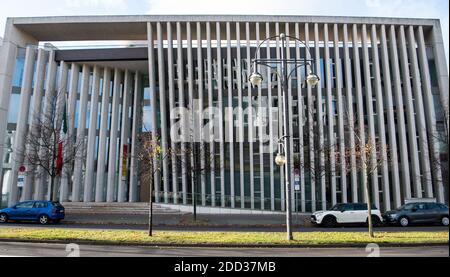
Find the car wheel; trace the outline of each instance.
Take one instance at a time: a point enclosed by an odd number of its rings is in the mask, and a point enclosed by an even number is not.
[[[406,217],[401,217],[399,220],[400,226],[405,227],[407,227],[409,224],[410,223],[408,218]]]
[[[48,224],[49,220],[49,217],[47,215],[43,214],[44,215],[40,215],[39,218],[39,223],[43,225],[44,225]]]
[[[0,223],[6,223],[8,221],[8,217],[7,214],[3,213],[1,214],[0,215]]]
[[[326,217],[322,220],[322,224],[323,226],[328,228],[332,228],[336,226],[337,222],[336,218],[333,216],[328,216]]]
[[[443,218],[442,216],[441,223],[444,227],[445,226],[449,226],[449,218],[448,216],[444,216]]]

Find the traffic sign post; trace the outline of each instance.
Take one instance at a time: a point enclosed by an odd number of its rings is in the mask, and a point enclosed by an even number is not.
[[[19,171],[17,183],[17,187],[19,188],[23,188],[25,181],[26,175],[25,177],[26,167],[22,165],[22,166],[19,167]]]

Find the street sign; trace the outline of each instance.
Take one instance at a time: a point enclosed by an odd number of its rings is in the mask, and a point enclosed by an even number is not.
[[[300,182],[296,181],[295,180],[294,187],[295,192],[296,191],[300,191]]]
[[[20,187],[18,188],[24,187],[25,179],[25,175],[19,175],[18,178],[17,187]]]
[[[25,166],[21,166],[20,165],[19,170],[20,173],[24,173],[26,171],[26,167]]]
[[[300,173],[298,169],[295,169],[294,172],[294,181],[296,182],[300,182]]]

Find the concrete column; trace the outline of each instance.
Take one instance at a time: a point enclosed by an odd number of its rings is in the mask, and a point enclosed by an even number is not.
[[[178,107],[182,108],[186,107],[185,102],[186,95],[185,94],[185,81],[184,70],[185,64],[183,54],[183,43],[182,36],[181,23],[177,21],[176,25],[177,31],[177,61],[178,83]],[[186,142],[188,139],[185,135],[185,133],[183,133],[181,145],[181,155],[182,188],[182,194],[183,204],[186,205],[187,203],[187,187],[188,173],[187,169],[188,163],[188,158],[186,154],[187,150]],[[185,125],[186,122],[184,118],[181,118]]]
[[[315,178],[319,179],[321,187],[321,209],[325,211],[327,207],[326,190],[325,175],[321,172],[325,170],[325,164],[324,143],[323,131],[324,131],[322,99],[322,84],[320,81],[317,86],[316,103],[317,125],[319,138],[318,139],[319,143],[318,147],[319,155],[319,160],[320,168],[316,170],[314,174],[319,175]],[[314,25],[314,34],[315,56],[315,67],[319,75],[321,71],[320,57],[319,30],[319,26],[316,22]],[[315,207],[313,210],[315,211]]]
[[[155,65],[155,55],[154,34],[153,27],[151,23],[147,23],[147,28],[149,60],[149,81],[151,97],[151,124],[152,140],[157,141],[159,137],[157,130],[157,103],[156,82],[155,78],[156,74]],[[155,170],[153,174],[154,178],[154,186],[153,190],[155,195],[155,201],[160,202],[159,194],[161,182],[161,174],[159,170]],[[155,156],[153,160],[153,165],[159,168],[159,161]]]
[[[400,176],[399,178],[398,150],[396,136],[396,130],[394,110],[393,98],[392,93],[392,85],[390,67],[390,61],[388,51],[387,41],[386,34],[386,28],[383,24],[380,31],[381,37],[381,53],[382,65],[384,88],[385,93],[383,98],[386,99],[386,111],[388,126],[389,147],[391,175],[392,184],[393,192],[393,202],[395,207],[400,207],[401,205]]]
[[[259,175],[255,175],[255,177],[259,178],[259,188],[260,196],[261,210],[265,210],[264,203],[264,150],[263,133],[262,118],[263,107],[262,104],[262,86],[258,86],[258,104],[255,117],[256,123],[258,127],[257,131],[259,139],[255,142],[259,142],[259,159],[256,161],[259,165]],[[255,27],[256,39],[256,44],[260,45],[260,32],[259,23],[257,22]],[[258,51],[257,56],[259,60],[261,57],[261,53]],[[258,66],[258,72],[261,72],[261,67]]]
[[[187,21],[186,25],[187,41],[187,58],[188,74],[187,78],[188,90],[188,108],[191,112],[188,125],[188,132],[190,145],[193,146],[192,142],[196,142],[198,137],[198,126],[195,121],[194,112],[195,114],[194,99],[194,87],[195,83],[194,76],[194,64],[192,48],[192,34],[191,23]],[[190,179],[191,187],[186,189],[190,189],[191,197],[191,204],[194,200],[193,194],[196,193],[195,186],[195,180],[193,172],[190,173],[191,181]],[[194,156],[191,147],[191,153],[189,156],[190,169],[195,166],[194,162],[195,162]],[[199,152],[194,154],[199,155]]]
[[[384,114],[385,107],[384,102],[385,98],[382,93],[381,77],[379,59],[377,30],[376,25],[372,25],[371,30],[372,56],[372,61],[374,68],[375,87],[376,103],[376,112],[378,119],[378,133],[379,141],[382,147],[381,152],[377,154],[381,157],[377,158],[382,161],[381,162],[380,170],[382,174],[382,185],[383,193],[384,211],[388,211],[391,209],[390,196],[389,179],[388,164],[387,151],[386,134]]]
[[[326,106],[327,122],[328,140],[325,146],[326,151],[329,151],[329,166],[328,170],[330,175],[331,199],[331,205],[335,205],[337,203],[336,182],[336,173],[335,150],[334,120],[333,103],[332,86],[333,86],[331,78],[331,65],[329,49],[328,24],[324,24],[324,59],[325,69],[326,91]]]
[[[90,74],[90,67],[87,65],[83,65],[82,72],[82,78],[80,94],[80,108],[78,116],[78,121],[76,141],[77,152],[75,157],[74,166],[73,185],[72,198],[72,202],[81,202],[81,192],[83,176],[83,166],[85,161],[86,149],[85,137],[86,135],[86,117],[88,101],[89,94]]]
[[[292,105],[293,101],[292,92],[292,79],[288,77],[288,83],[287,100],[289,104],[288,114],[289,114],[290,121],[287,127],[285,126],[288,130],[291,135],[289,138],[290,142],[290,147],[289,149],[290,153],[294,153],[294,142],[292,118],[293,118],[293,110]],[[291,207],[293,207],[295,202],[294,175],[293,173],[294,169],[294,155],[290,155],[290,166],[289,170],[291,174],[290,173],[290,178],[289,182],[290,186],[290,199]],[[289,37],[286,37],[286,45],[289,46],[290,42],[289,35],[290,37],[289,23],[285,23],[285,34]],[[289,59],[291,58],[290,47],[287,47],[286,50],[286,58]],[[295,211],[296,208],[291,210]]]
[[[269,134],[270,138],[274,138],[274,128],[272,123],[274,119],[273,110],[272,80],[272,76],[273,72],[271,70],[267,70],[267,86],[268,92],[269,126]],[[275,209],[275,194],[274,173],[275,169],[274,156],[273,142],[270,142],[269,160],[270,164],[270,194],[271,204],[270,208],[273,212]],[[270,47],[270,41],[268,41],[266,45],[266,58],[269,59],[271,58]],[[270,23],[266,22],[266,38],[271,37],[270,27]],[[242,158],[241,167],[243,167],[244,163],[243,156],[243,145],[240,151],[241,151]],[[242,136],[241,140],[244,141],[243,132],[243,124],[241,124],[242,132]],[[243,173],[244,175],[244,170],[242,169],[242,178],[241,182],[244,182]],[[241,72],[240,68],[238,66],[238,72]],[[239,106],[242,107],[242,101]],[[238,97],[241,98],[241,96]]]
[[[216,78],[218,89],[218,109],[220,110],[219,117],[219,135],[220,139],[219,143],[220,163],[220,172],[221,194],[221,206],[225,208],[225,164],[224,145],[224,141],[223,110],[224,112],[223,103],[223,70],[221,48],[221,26],[220,22],[217,22],[216,25],[217,52],[217,73]]]
[[[422,198],[422,190],[420,173],[420,166],[418,154],[417,137],[417,132],[415,119],[411,85],[411,78],[408,60],[404,26],[402,25],[399,29],[399,36],[400,58],[402,73],[403,88],[405,97],[406,115],[407,116],[408,140],[410,152],[410,158],[409,156],[412,179],[412,182],[414,190],[414,197],[418,198]]]
[[[229,164],[230,166],[229,171],[230,181],[229,186],[230,184],[231,204],[231,208],[235,208],[235,173],[234,162],[235,164],[234,155],[234,124],[233,118],[234,118],[232,110],[233,106],[233,87],[234,89],[233,80],[233,71],[231,45],[231,29],[230,22],[226,22],[226,27],[227,49],[227,66],[228,98],[228,114],[226,114],[227,120],[229,125],[228,128],[228,134],[226,142],[229,146],[229,153],[230,157]],[[262,201],[262,207],[264,207],[264,201]]]
[[[78,95],[77,91],[79,79],[79,73],[80,69],[78,65],[74,63],[72,63],[71,67],[69,89],[69,96],[68,101],[67,110],[68,137],[73,139],[75,132],[74,126],[75,112]],[[60,189],[60,201],[65,202],[69,200],[69,184],[72,179],[72,163],[63,165]],[[64,151],[64,156],[71,155],[68,151],[73,147],[72,141],[68,142],[66,151]]]
[[[62,123],[65,111],[67,106],[66,103],[67,99],[68,83],[68,72],[69,68],[67,63],[61,60],[59,70],[58,85],[57,92],[58,90],[57,98],[55,120],[56,127],[62,130],[63,128]],[[55,183],[54,190],[53,194],[54,192],[55,198],[58,191],[58,187],[60,192],[58,196],[58,200],[61,201],[61,195],[62,185],[61,187],[62,178],[66,178],[64,171],[64,162],[63,167],[60,173],[57,177]],[[64,144],[63,148],[67,148],[69,144],[66,136],[62,136],[59,140]],[[63,161],[64,159],[64,151],[63,154]]]
[[[283,100],[281,80],[276,74],[277,100],[277,106],[276,108],[278,113],[277,116],[277,126],[278,134],[277,138],[281,137],[283,133],[283,107],[282,102],[283,104],[282,98]],[[279,185],[280,189],[280,193],[281,211],[285,211],[285,181],[284,176],[285,172],[282,167],[276,166],[277,170],[279,170],[280,181]],[[280,59],[280,41],[278,37],[276,39],[276,59]],[[275,23],[275,34],[278,35],[281,33],[279,23]],[[277,67],[277,72],[281,72],[281,67],[279,64]]]
[[[363,99],[362,95],[363,95],[361,75],[361,66],[359,50],[360,50],[358,38],[358,27],[355,23],[352,26],[353,62],[353,65],[355,78],[356,94],[357,113],[358,129],[356,132],[354,130],[355,136],[359,138],[357,142],[360,148],[364,147],[366,139],[364,119]],[[359,197],[361,200],[366,201],[366,197],[364,191],[364,187],[360,187],[362,188],[359,190],[362,197]],[[361,155],[360,159],[362,163],[365,162],[366,158],[367,158],[364,152]],[[364,179],[366,174],[363,170],[360,175],[360,180],[365,180]],[[353,201],[357,202],[359,198],[354,198]],[[357,193],[354,197],[358,197]],[[360,181],[361,186],[362,182]]]
[[[258,176],[260,183],[259,192],[260,190],[260,200],[261,210],[265,210],[265,204],[264,197],[265,199],[264,190],[264,185],[265,187],[264,178],[264,150],[263,152],[264,147],[263,134],[264,134],[263,129],[266,126],[259,125],[262,124],[262,118],[264,110],[262,99],[262,86],[258,86],[258,106],[256,112],[256,118],[258,126],[259,148],[259,161],[258,159],[259,167],[259,176]],[[258,46],[260,43],[260,24],[256,22],[256,42]],[[261,52],[257,53],[259,60]],[[260,72],[261,68],[258,68],[258,72]]]
[[[307,86],[307,109],[306,111],[308,119],[308,128],[309,160],[309,167],[308,167],[310,178],[310,194],[311,211],[314,212],[316,211],[316,182],[317,178],[314,173],[315,169],[315,147],[314,138],[315,140],[314,131],[314,102],[312,94],[312,90],[311,86]],[[305,44],[309,46],[310,44],[309,28],[309,24],[305,22]],[[311,60],[311,53],[308,51],[306,51],[306,58]],[[319,67],[315,67],[316,74],[320,74]]]
[[[0,64],[3,66],[0,66],[0,89],[1,93],[0,94],[0,144],[4,144],[7,130],[7,125],[8,111],[10,102],[10,98],[12,87],[12,82],[14,67],[16,63],[17,49],[17,44],[13,42],[11,38],[12,34],[12,28],[10,23],[8,21],[6,28],[6,35],[0,48]],[[0,195],[3,190],[3,162],[4,148],[0,146]],[[15,204],[14,201],[9,201],[9,203]]]
[[[421,71],[422,81],[423,95],[425,107],[425,113],[429,135],[430,133],[430,145],[432,166],[432,170],[434,186],[434,194],[437,198],[438,202],[444,203],[444,193],[439,150],[438,145],[439,145],[438,136],[436,128],[436,121],[435,108],[432,96],[431,80],[430,76],[429,67],[423,30],[422,26],[419,26],[417,30],[419,61]]]
[[[175,109],[175,104],[177,97],[174,92],[175,91],[174,84],[175,77],[174,74],[174,69],[173,46],[173,35],[171,22],[167,22],[167,32],[168,54],[167,61],[168,67],[168,76],[169,102],[169,108],[171,112]],[[172,186],[173,198],[174,204],[178,204],[178,158],[177,156],[180,151],[178,148],[176,143],[171,139],[171,160]],[[171,115],[170,120],[170,126],[174,126],[175,121]]]
[[[138,202],[138,184],[139,180],[138,169],[139,165],[137,157],[139,151],[138,148],[138,137],[141,132],[142,128],[141,119],[142,121],[142,107],[141,103],[142,93],[142,76],[138,71],[135,72],[134,85],[133,106],[132,129],[131,140],[132,144],[131,146],[130,161],[130,183],[129,198],[129,202]],[[143,197],[140,199],[143,200]]]
[[[446,121],[447,121],[445,125],[447,129],[446,131],[448,136],[449,132],[450,125],[449,104],[449,78],[447,62],[448,62],[448,57],[446,57],[444,42],[442,34],[442,30],[439,21],[435,21],[435,23],[432,29],[431,37],[435,62],[437,76],[439,89],[439,95],[442,107],[444,108],[445,117]],[[438,193],[439,193],[438,198],[442,196],[442,202],[444,202],[443,191],[439,190]],[[448,176],[444,176],[444,178],[448,178]]]
[[[239,124],[238,128],[239,134],[239,159],[240,179],[239,183],[240,207],[245,209],[245,188],[244,184],[245,180],[244,176],[244,126],[243,122],[244,118],[243,111],[243,83],[242,76],[243,72],[242,71],[241,44],[241,37],[240,33],[241,33],[240,23],[238,21],[236,24],[236,46],[239,51],[237,51],[237,70],[238,74],[237,78],[238,86],[238,105],[239,109],[238,114],[238,120]]]
[[[206,26],[207,48],[207,69],[208,77],[207,75],[208,91],[208,104],[209,108],[213,108],[213,83],[212,85],[213,79],[212,57],[211,40],[211,23],[207,21]],[[206,155],[207,155],[207,160],[210,164],[211,192],[211,205],[213,208],[216,204],[215,197],[216,188],[215,187],[215,150],[214,141],[210,139],[211,135],[209,131],[210,138],[209,136],[208,138],[210,142],[209,151]],[[213,119],[213,115],[208,113],[210,123]]]
[[[114,72],[114,82],[112,100],[112,110],[110,130],[110,137],[108,161],[107,184],[107,202],[110,203],[115,201],[115,194],[117,167],[118,159],[117,155],[118,141],[118,134],[119,120],[120,108],[119,110],[120,102],[121,86],[123,79],[123,72],[116,68]]]
[[[15,203],[18,199],[18,186],[17,188],[18,171],[20,166],[24,165],[25,153],[26,148],[25,148],[27,132],[26,127],[27,129],[29,115],[31,95],[32,91],[32,84],[34,73],[34,66],[36,54],[36,49],[32,46],[27,46],[21,88],[19,110],[16,130],[14,140],[13,165],[10,176],[10,202]],[[23,187],[22,200],[31,200],[31,186]],[[0,178],[2,178],[1,173]]]
[[[254,209],[255,200],[254,195],[254,162],[253,157],[254,159],[253,148],[254,136],[253,132],[254,128],[253,119],[252,93],[252,86],[249,80],[247,80],[248,111],[248,131],[249,149],[249,153],[250,185],[250,195],[251,209]],[[251,72],[251,62],[253,58],[251,55],[251,41],[250,37],[251,33],[250,28],[250,24],[246,21],[246,44],[247,56],[246,54],[247,62],[247,76],[250,76]]]
[[[161,156],[166,157],[168,150],[168,139],[167,137],[168,133],[166,105],[166,99],[165,70],[164,48],[163,41],[163,31],[160,21],[157,24],[158,65],[159,81],[159,94],[160,104],[161,126]],[[169,184],[168,180],[169,170],[168,161],[165,157],[162,162],[163,164],[162,171],[163,175],[164,197],[164,202],[167,203],[169,202]],[[155,189],[155,193],[159,192]]]
[[[304,142],[304,132],[305,118],[304,109],[305,107],[304,102],[304,98],[302,90],[302,85],[303,77],[299,68],[296,76],[297,80],[297,84],[298,104],[299,128],[299,147],[300,151],[299,156],[299,161],[300,183],[300,212],[306,212],[306,203],[305,184],[304,149],[305,151]],[[302,59],[301,54],[300,47],[304,47],[297,41],[295,41],[295,45],[296,51],[295,53],[296,59],[300,60]],[[299,24],[295,22],[295,37],[300,38],[300,31]],[[304,70],[307,71],[307,67],[306,64]],[[305,53],[308,51],[306,49]]]
[[[368,125],[368,135],[367,142],[372,145],[376,145],[376,138],[374,117],[373,104],[372,77],[370,68],[370,64],[371,60],[369,58],[368,42],[367,29],[366,25],[364,24],[361,31],[362,33],[361,38],[362,42],[364,74],[365,85],[365,99],[367,115]],[[370,176],[372,191],[372,195],[371,199],[373,204],[375,204],[379,209],[379,196],[378,173],[378,168],[370,168],[371,172],[372,171]],[[371,159],[371,164],[377,164],[377,155],[376,151],[371,151],[369,159]]]
[[[64,111],[67,104],[66,101],[67,101],[68,83],[68,72],[69,68],[67,63],[64,61],[60,61],[59,71],[57,93],[56,113],[55,116],[55,123],[58,128],[61,128],[62,126],[63,119],[64,115]]]
[[[398,53],[398,45],[397,43],[395,27],[392,25],[389,30],[390,50],[390,63],[392,67],[392,72],[394,84],[394,95],[397,119],[397,123],[396,127],[398,132],[399,143],[400,153],[401,183],[403,186],[403,195],[402,199],[408,199],[412,197],[411,192],[411,187],[409,163],[408,152],[408,145],[406,141],[407,136],[406,131],[405,115],[402,92],[401,76],[400,71]]]
[[[57,65],[55,61],[55,51],[51,50],[49,53],[46,81],[45,89],[44,104],[44,108],[43,113],[41,116],[40,124],[45,124],[47,125],[54,124],[54,118],[53,114],[55,107],[54,103],[56,79],[56,75]],[[49,196],[47,193],[45,186],[47,183],[49,176],[42,167],[38,167],[38,176],[36,194],[36,198],[39,200],[43,200]],[[45,148],[41,148],[39,151],[40,156],[48,155]]]
[[[343,86],[342,81],[342,74],[340,53],[339,38],[339,31],[338,24],[334,24],[333,28],[334,48],[335,77],[336,79],[336,91],[337,105],[338,117],[337,121],[338,131],[338,141],[336,144],[339,149],[340,157],[345,157],[345,142],[344,119],[345,115],[344,106],[342,95]],[[342,203],[347,203],[347,178],[346,163],[344,162],[338,161],[340,174],[340,178],[341,198]]]
[[[108,123],[108,119],[110,115],[109,108],[110,103],[111,81],[111,68],[105,67],[103,74],[103,85],[101,103],[101,117],[100,122],[99,141],[98,148],[97,169],[95,195],[95,202],[105,202],[105,196],[104,192],[105,186],[105,163],[107,151],[107,143]]]
[[[31,111],[30,111],[32,115],[31,120],[29,127],[28,134],[33,132],[34,136],[37,136],[38,129],[39,123],[39,116],[41,113],[41,106],[44,87],[46,60],[46,52],[42,49],[38,49],[37,59],[35,73],[35,82],[33,90],[33,98]],[[24,193],[28,199],[32,199],[32,194],[35,189],[35,183],[34,183],[36,167],[33,165],[26,163],[27,170],[26,177],[24,185]],[[28,155],[36,155],[36,149],[31,149],[27,147]]]
[[[203,119],[204,97],[204,78],[203,74],[204,70],[203,64],[204,60],[203,59],[202,36],[202,32],[201,23],[197,22],[196,30],[197,32],[197,50],[198,72],[198,93],[200,110],[199,111],[199,122],[201,127],[205,126],[204,125]],[[201,143],[200,150],[200,162],[201,168],[205,168],[205,143],[203,139],[203,128],[200,128],[200,139]],[[206,206],[206,181],[205,179],[207,172],[203,171],[201,173],[201,192],[202,206]]]
[[[93,82],[91,95],[90,110],[90,119],[87,142],[86,163],[86,173],[84,181],[84,202],[92,202],[93,200],[94,175],[95,171],[95,162],[97,130],[98,110],[99,97],[100,89],[100,84],[101,70],[98,66],[94,66],[93,73]]]
[[[133,82],[131,72],[126,69],[125,76],[123,93],[122,102],[122,108],[121,133],[119,153],[119,175],[118,179],[119,183],[118,192],[118,202],[122,202],[122,203],[127,201],[126,197],[129,184],[127,174],[128,176],[129,154],[130,150],[129,147],[130,121],[129,114],[130,104],[132,95],[131,94],[132,86]]]
[[[355,128],[353,102],[353,83],[351,67],[350,53],[349,48],[348,29],[348,25],[344,23],[343,28],[343,36],[344,58],[345,85],[345,92],[346,102],[344,103],[345,107],[345,111],[343,111],[347,117],[347,121],[349,133],[348,135],[349,139],[348,145],[350,149],[351,184],[351,188],[352,202],[357,203],[358,199],[357,173],[356,166],[355,141]]]
[[[432,180],[430,164],[429,148],[427,134],[427,129],[422,93],[422,84],[419,70],[416,41],[414,33],[414,27],[409,25],[407,33],[408,39],[409,61],[411,65],[412,85],[414,97],[416,125],[419,136],[420,159],[422,167],[422,172],[421,183],[424,187],[426,197],[432,197],[433,193]]]

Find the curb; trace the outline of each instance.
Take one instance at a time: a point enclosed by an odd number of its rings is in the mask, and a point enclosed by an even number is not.
[[[71,241],[65,240],[46,240],[24,239],[10,239],[0,238],[0,242],[19,243],[33,243],[40,244],[44,243],[49,244],[64,244],[73,243],[81,245],[112,246],[126,246],[149,247],[190,248],[365,248],[371,242],[365,243],[343,244],[316,244],[318,245],[310,244],[303,245],[281,244],[179,244],[161,243],[115,242],[95,241],[75,240]],[[424,247],[449,246],[449,242],[445,243],[406,243],[402,244],[396,243],[395,244],[389,243],[376,243],[381,247]]]

